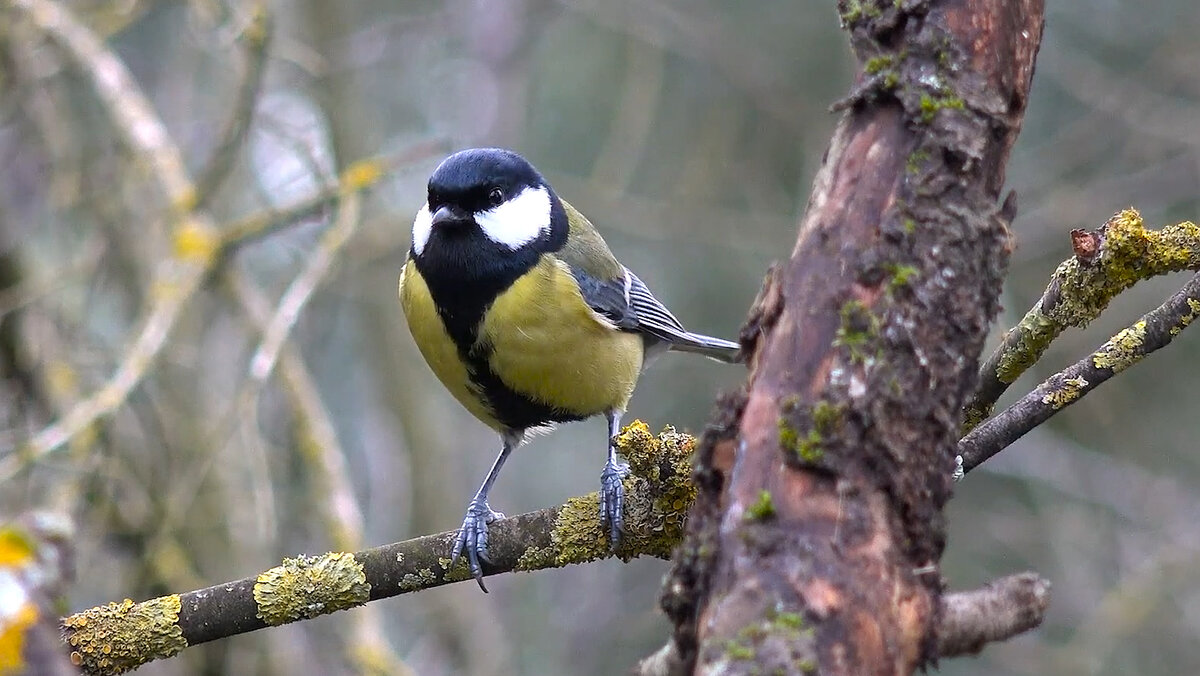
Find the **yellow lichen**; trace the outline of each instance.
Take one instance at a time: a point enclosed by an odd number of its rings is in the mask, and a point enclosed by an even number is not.
[[[430,568],[422,568],[413,573],[405,574],[401,579],[399,585],[401,592],[409,592],[429,588],[436,581],[436,576]]]
[[[1102,247],[1098,256],[1086,263],[1074,256],[1061,264],[1053,275],[1052,286],[1057,285],[1056,300],[1049,308],[1034,306],[1015,328],[1016,344],[1003,355],[995,371],[1001,383],[1011,383],[1041,356],[1052,340],[1068,327],[1083,327],[1102,312],[1116,295],[1142,280],[1163,274],[1200,267],[1200,227],[1191,222],[1181,222],[1155,231],[1146,229],[1140,214],[1135,209],[1126,209],[1114,215],[1104,226]]]
[[[617,437],[618,448],[629,463],[631,472],[625,481],[626,495],[624,517],[625,531],[617,556],[630,557],[636,552],[666,558],[682,537],[687,510],[694,501],[696,489],[691,480],[692,457],[695,441],[690,435],[682,434],[669,427],[656,437],[642,421],[635,421],[625,428]],[[553,562],[556,566],[593,561],[610,555],[608,532],[599,522],[599,493],[569,499],[558,514],[552,533]],[[550,560],[547,552],[540,552],[537,556],[541,564]],[[524,562],[530,566],[535,560],[532,556]]]
[[[342,173],[341,182],[343,189],[349,191],[358,191],[375,183],[384,175],[384,167],[378,160],[370,159],[364,159],[349,165]]]
[[[1043,396],[1042,403],[1052,406],[1055,410],[1060,409],[1078,399],[1089,384],[1087,380],[1081,377],[1065,379],[1056,387]]]
[[[147,662],[172,656],[187,648],[187,643],[178,624],[181,601],[179,595],[170,595],[138,603],[128,599],[89,609],[64,618],[62,624],[64,641],[72,648],[71,661],[88,673],[118,674],[134,669]]]
[[[522,571],[527,571],[538,570],[546,568],[555,567],[556,556],[554,547],[531,547],[522,554],[515,567],[515,570]]]
[[[1140,349],[1144,342],[1146,335],[1146,321],[1139,321],[1115,335],[1096,352],[1092,356],[1092,362],[1096,368],[1110,368],[1114,373],[1122,371],[1141,359]]]
[[[303,556],[285,559],[282,564],[260,574],[253,590],[258,616],[269,625],[277,625],[330,613],[364,604],[368,601],[371,589],[362,566],[351,553],[331,552],[317,556]]]
[[[190,218],[185,220],[176,227],[173,238],[173,249],[174,257],[178,260],[199,264],[206,264],[210,262],[220,246],[220,237],[212,226],[198,219]]]
[[[1172,327],[1169,331],[1171,336],[1176,336],[1185,328],[1191,324],[1197,317],[1200,317],[1200,301],[1188,297],[1187,302],[1189,308],[1189,312],[1180,317],[1178,324]]]

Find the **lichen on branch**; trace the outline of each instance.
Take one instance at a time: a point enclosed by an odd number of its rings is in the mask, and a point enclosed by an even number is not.
[[[1074,255],[1058,266],[1043,294],[1018,324],[1007,332],[1002,342],[981,367],[978,388],[964,410],[965,430],[969,431],[989,416],[996,401],[1013,381],[1039,360],[1054,339],[1069,327],[1082,328],[1098,316],[1116,296],[1140,281],[1171,272],[1200,269],[1200,226],[1188,221],[1153,230],[1147,230],[1139,213],[1131,208],[1117,213],[1098,229],[1089,232],[1077,230],[1072,233]]]
[[[254,577],[136,603],[128,600],[87,609],[62,619],[63,638],[71,648],[74,660],[90,674],[119,674],[153,660],[174,655],[189,646],[276,625],[303,620],[396,595],[470,579],[465,562],[451,569],[448,557],[456,532],[449,531],[353,553],[339,552],[293,558]],[[683,536],[684,521],[697,493],[692,477],[694,438],[668,427],[655,436],[644,422],[634,421],[617,436],[618,449],[629,462],[631,471],[626,479],[625,536],[616,553],[611,551],[605,529],[600,523],[598,492],[571,499],[562,505],[497,521],[490,526],[489,561],[484,564],[484,575],[566,566],[615,556],[624,560],[646,555],[667,558]]]

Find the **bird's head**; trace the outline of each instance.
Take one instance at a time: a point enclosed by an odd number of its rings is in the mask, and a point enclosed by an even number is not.
[[[413,227],[412,254],[419,259],[436,251],[448,256],[452,250],[470,250],[473,255],[489,250],[498,255],[514,252],[532,253],[557,249],[566,238],[568,227],[562,204],[539,172],[519,154],[504,149],[482,148],[465,150],[451,155],[440,164],[429,179],[427,203],[417,212]]]

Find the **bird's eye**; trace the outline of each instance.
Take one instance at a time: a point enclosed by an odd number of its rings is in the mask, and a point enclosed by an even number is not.
[[[490,205],[494,207],[501,205],[504,201],[504,193],[502,189],[498,187],[493,187],[488,194],[488,198]]]

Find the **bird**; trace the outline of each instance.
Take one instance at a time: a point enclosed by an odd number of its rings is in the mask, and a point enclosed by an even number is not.
[[[488,525],[504,515],[488,506],[488,496],[508,456],[534,432],[603,414],[608,424],[607,458],[601,474],[600,521],[609,531],[610,547],[617,548],[623,529],[623,480],[630,470],[617,456],[616,441],[622,417],[645,363],[665,350],[695,353],[726,363],[739,362],[739,344],[688,331],[633,272],[619,262],[589,220],[557,194],[540,172],[519,153],[499,148],[471,148],[450,155],[439,164],[427,182],[427,200],[414,217],[411,245],[399,279],[400,304],[415,344],[437,378],[468,412],[499,434],[501,450],[468,506],[451,551],[451,568],[465,552],[469,571],[484,592],[482,562],[488,562]]]

